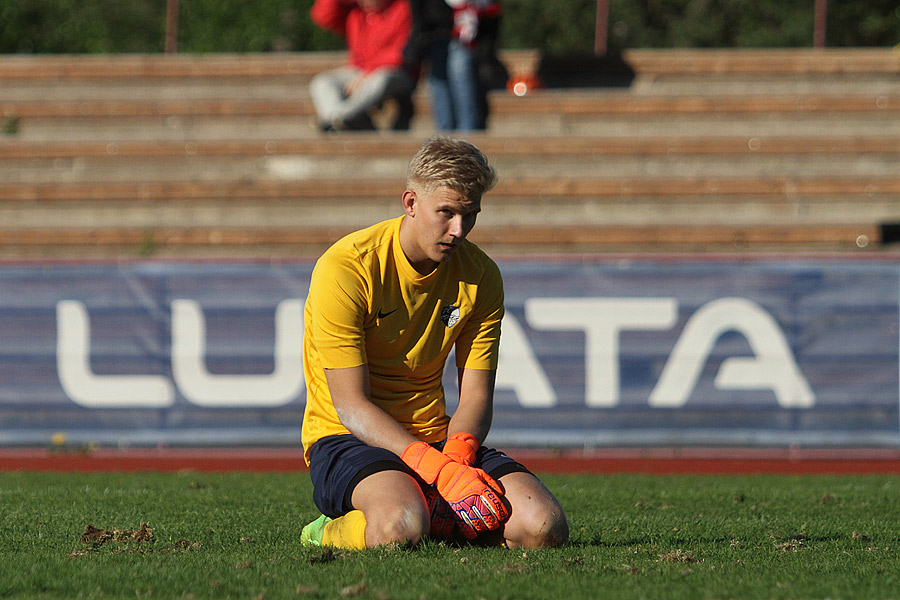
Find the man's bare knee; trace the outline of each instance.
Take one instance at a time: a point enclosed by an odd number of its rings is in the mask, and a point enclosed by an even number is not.
[[[563,509],[548,489],[532,475],[523,473],[511,473],[501,480],[507,488],[507,497],[512,506],[512,513],[505,529],[506,545],[513,547],[536,548],[541,547],[556,547],[567,543],[569,536],[569,528]]]
[[[514,545],[527,548],[556,547],[563,545],[569,540],[569,530],[567,520],[561,508],[555,503],[531,507],[525,515],[519,515],[518,524],[518,531],[513,532],[515,539],[508,540]]]
[[[430,526],[430,518],[423,494],[417,482],[403,471],[388,470],[379,472],[367,477],[356,486],[352,498],[353,506],[363,511],[366,521],[365,540],[368,547],[389,544],[416,544],[427,534]]]
[[[547,511],[539,526],[535,530],[532,538],[537,547],[558,547],[567,543],[569,538],[569,529],[567,520],[562,510],[558,507]]]
[[[428,532],[430,525],[428,515],[424,507],[408,505],[392,507],[386,510],[381,510],[371,516],[367,515],[366,536],[366,543],[368,547],[390,544],[411,545],[418,544]]]

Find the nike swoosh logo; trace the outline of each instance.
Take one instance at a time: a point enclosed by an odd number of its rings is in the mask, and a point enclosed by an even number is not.
[[[387,312],[384,312],[380,310],[377,314],[377,319],[382,319],[388,316],[394,312],[396,312],[397,308]]]

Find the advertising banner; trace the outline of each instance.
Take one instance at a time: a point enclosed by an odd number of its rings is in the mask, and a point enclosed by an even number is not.
[[[568,446],[714,444],[900,445],[900,262],[884,259],[599,259],[498,260],[504,275],[506,304],[491,443],[509,445]],[[52,263],[7,264],[0,268],[0,445],[49,444],[51,440],[125,446],[155,445],[298,444],[305,394],[302,366],[303,311],[312,262],[200,262]],[[451,411],[456,393],[455,374],[448,370],[444,382]]]

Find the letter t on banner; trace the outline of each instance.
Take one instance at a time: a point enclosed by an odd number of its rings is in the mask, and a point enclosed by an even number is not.
[[[534,328],[568,330],[583,330],[586,335],[586,405],[593,407],[615,407],[620,401],[619,333],[624,330],[670,330],[677,322],[677,300],[673,298],[533,298],[524,302],[527,322]]]

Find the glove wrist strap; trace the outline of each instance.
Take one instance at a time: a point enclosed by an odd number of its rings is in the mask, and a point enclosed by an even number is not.
[[[444,445],[443,450],[444,454],[467,465],[474,465],[477,451],[480,445],[476,437],[468,433],[462,432],[458,432],[448,437]]]
[[[434,484],[441,469],[452,460],[445,456],[426,442],[420,441],[411,443],[401,454],[401,459],[421,477],[426,483],[430,485]]]

